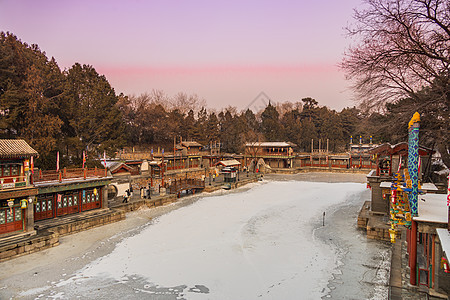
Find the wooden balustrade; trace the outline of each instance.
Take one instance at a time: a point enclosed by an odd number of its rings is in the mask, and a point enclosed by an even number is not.
[[[43,182],[48,181],[62,181],[72,179],[82,178],[84,179],[89,178],[93,178],[97,177],[99,178],[106,177],[107,173],[106,169],[98,169],[96,168],[92,169],[84,168],[67,169],[65,168],[57,172],[56,170],[49,170],[45,171],[39,170],[39,172],[35,172],[32,176],[33,183]]]
[[[9,177],[4,177],[0,178],[0,189],[5,189],[18,187],[22,187],[26,186],[26,176],[7,176]]]
[[[192,189],[196,189],[204,188],[205,186],[205,182],[200,179],[189,178],[185,179],[180,179],[172,181],[170,185],[168,187],[168,192],[172,194],[175,194],[180,192],[180,191]]]

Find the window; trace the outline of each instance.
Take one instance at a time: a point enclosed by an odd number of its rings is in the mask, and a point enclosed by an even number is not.
[[[47,201],[47,206],[48,210],[51,210],[52,208],[52,201],[53,200],[49,199]]]
[[[68,203],[70,203],[67,205],[72,206],[72,197],[71,195],[68,199]]]
[[[74,205],[78,205],[77,198],[76,194],[73,198],[73,203]]]
[[[17,165],[15,165],[11,167],[11,175],[13,176],[17,176],[19,172],[18,173],[18,169],[19,169]]]
[[[0,210],[0,224],[5,224],[6,222],[6,211],[4,210]]]
[[[9,223],[14,221],[14,217],[12,211],[8,210],[6,210],[7,216],[7,223]]]
[[[42,211],[45,211],[46,209],[46,202],[44,199],[42,202]]]
[[[67,207],[67,197],[64,197],[63,200],[63,207]]]
[[[3,176],[10,176],[10,167],[9,165],[5,165],[4,167],[3,165]]]
[[[15,210],[15,221],[20,221],[22,218],[22,211],[20,207],[16,207]]]
[[[37,202],[35,208],[36,212],[40,212],[40,202]]]

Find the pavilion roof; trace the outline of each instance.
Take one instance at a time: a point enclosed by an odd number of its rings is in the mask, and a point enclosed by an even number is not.
[[[297,145],[291,142],[247,142],[245,146],[248,147],[294,147]]]
[[[374,147],[368,151],[371,154],[392,155],[407,155],[408,151],[408,143],[404,142],[402,142],[394,145],[388,144],[390,143],[385,143],[378,146]],[[419,155],[422,156],[430,155],[434,152],[432,149],[425,147],[419,145]]]
[[[38,157],[38,152],[31,147],[28,143],[21,139],[0,139],[0,158],[27,158],[33,156]]]
[[[180,144],[185,147],[202,147],[202,145],[195,141],[182,141]]]
[[[219,165],[220,164],[224,166],[224,167],[228,167],[241,165],[242,164],[238,161],[234,159],[230,159],[232,160],[223,160],[216,163],[216,165]]]

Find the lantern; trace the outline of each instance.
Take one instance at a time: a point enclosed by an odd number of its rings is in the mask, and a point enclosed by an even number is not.
[[[21,202],[21,209],[23,209],[27,208],[27,205],[28,203],[26,199],[22,199]]]
[[[97,190],[95,187],[93,191],[94,196],[98,195],[97,194]]]
[[[394,228],[392,224],[392,228],[390,230],[389,228],[389,236],[390,234],[391,243],[395,243],[396,234],[396,230],[394,229],[393,228]]]
[[[441,268],[444,269],[445,274],[446,273],[450,273],[449,263],[448,262],[446,258],[444,257],[442,257],[441,260]]]

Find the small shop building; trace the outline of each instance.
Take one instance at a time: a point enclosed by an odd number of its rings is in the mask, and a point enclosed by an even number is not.
[[[247,167],[251,166],[252,162],[254,165],[259,159],[263,159],[265,164],[272,168],[294,168],[294,159],[295,157],[293,148],[297,146],[290,142],[247,142],[245,145],[245,154],[246,158],[245,163]]]
[[[27,232],[34,233],[33,220],[33,201],[38,192],[37,188],[35,188],[30,180],[30,164],[33,158],[38,157],[38,153],[23,140],[4,139],[0,139],[0,238],[6,236]]]
[[[413,217],[412,226],[407,229],[407,238],[408,265],[410,269],[410,283],[421,287],[429,292],[430,289],[437,290],[442,290],[449,294],[450,290],[450,273],[446,273],[444,269],[441,265],[442,258],[445,257],[444,251],[450,251],[450,249],[446,248],[448,240],[448,208],[445,194],[426,194],[419,195],[418,208],[418,216]],[[416,240],[412,239],[413,236],[417,236]]]
[[[108,204],[107,200],[108,195],[107,186],[111,183],[112,177],[107,175],[106,169],[64,169],[61,171],[45,171],[35,172],[33,178],[34,184],[38,191],[34,201],[34,221],[37,222],[41,220],[49,219],[67,215],[75,214],[96,209],[107,208]]]
[[[241,163],[238,161],[234,159],[230,159],[232,160],[222,160],[216,163],[215,166],[220,170],[224,169],[225,168],[234,168],[238,170],[240,169]]]
[[[390,188],[393,174],[398,172],[407,166],[408,148],[408,143],[404,142],[394,145],[387,143],[380,145],[369,150],[369,154],[372,155],[375,161],[375,168],[367,176],[367,182],[371,189],[371,205],[370,209],[372,213],[379,214],[389,214],[389,202]],[[421,165],[419,169],[419,179],[422,180],[422,173],[424,173],[429,166],[431,161],[430,159],[433,152],[432,150],[421,146],[419,146],[419,154],[421,161]],[[437,190],[433,184],[423,184],[422,189],[428,192],[436,192]]]

